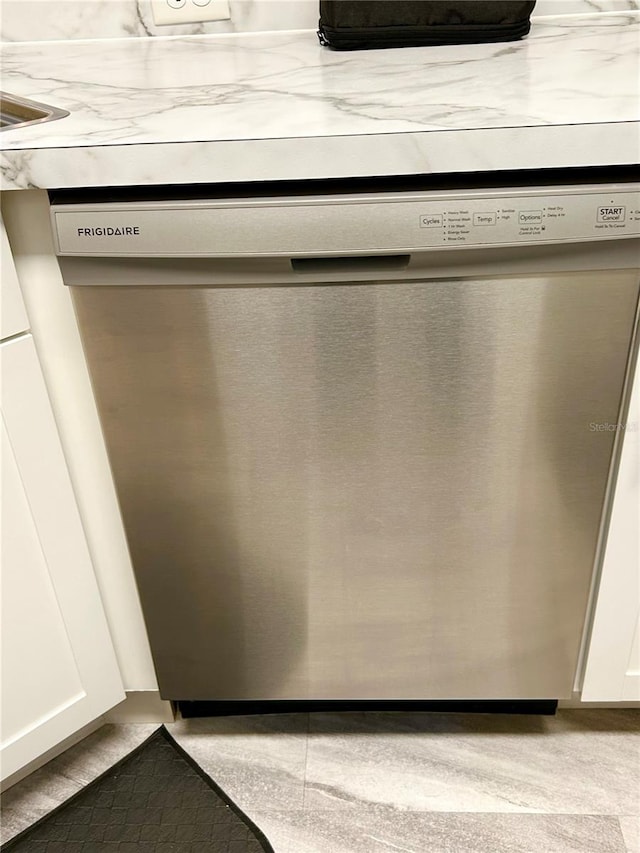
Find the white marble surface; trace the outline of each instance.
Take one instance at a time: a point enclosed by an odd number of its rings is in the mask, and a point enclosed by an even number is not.
[[[538,168],[637,162],[640,151],[640,17],[637,11],[617,14],[538,18],[530,37],[521,42],[342,53],[321,48],[313,31],[257,34],[16,44],[3,46],[3,88],[68,110],[72,115],[57,122],[5,132],[0,136],[2,188],[179,183]]]
[[[5,41],[28,41],[37,40],[140,37],[215,33],[304,29],[316,27],[318,18],[318,0],[229,0],[230,20],[174,26],[155,26],[150,0],[34,0],[3,0],[0,22],[0,40]],[[538,0],[531,17],[570,14],[593,14],[640,9],[640,0]]]

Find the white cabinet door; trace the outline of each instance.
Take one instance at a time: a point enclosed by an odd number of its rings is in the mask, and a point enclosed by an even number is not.
[[[582,691],[582,701],[640,701],[640,369],[636,368],[635,381],[627,420],[609,530],[586,665]]]
[[[2,780],[7,778],[124,699],[122,683],[60,443],[32,337],[26,334],[0,345],[2,380],[2,677],[2,727],[1,738]]]
[[[21,289],[29,315],[30,330],[33,334],[90,552],[101,596],[126,691],[157,693],[158,688],[148,640],[108,460],[69,290],[63,283],[53,244],[48,195],[40,189],[0,194],[2,214],[10,239]]]
[[[25,331],[29,328],[28,320],[18,281],[12,254],[3,220],[0,217],[0,340]]]

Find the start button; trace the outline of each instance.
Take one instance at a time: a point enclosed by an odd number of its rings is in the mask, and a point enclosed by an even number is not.
[[[597,213],[597,222],[621,222],[625,220],[625,207],[615,206],[599,206]]]

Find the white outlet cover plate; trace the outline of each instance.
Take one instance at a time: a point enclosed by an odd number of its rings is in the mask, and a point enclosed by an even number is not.
[[[222,20],[227,20],[231,18],[228,0],[210,0],[204,5],[197,4],[191,0],[187,0],[178,8],[172,8],[175,3],[171,5],[165,0],[152,0],[151,4],[154,21],[157,26],[175,25]],[[204,1],[199,0],[200,4]]]

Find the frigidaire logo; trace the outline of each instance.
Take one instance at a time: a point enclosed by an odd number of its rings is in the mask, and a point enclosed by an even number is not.
[[[77,229],[78,236],[130,236],[139,235],[140,231],[138,226],[123,226],[121,227],[102,227],[80,228]]]

